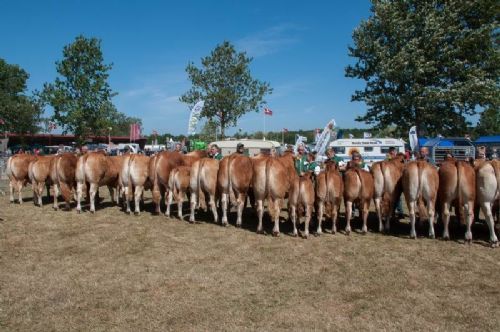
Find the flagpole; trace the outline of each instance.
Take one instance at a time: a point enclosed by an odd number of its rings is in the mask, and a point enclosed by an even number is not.
[[[263,140],[265,140],[266,132],[266,111],[265,108],[263,113],[264,119],[264,129],[263,136]]]

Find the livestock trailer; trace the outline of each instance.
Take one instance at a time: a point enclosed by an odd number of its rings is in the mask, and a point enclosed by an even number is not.
[[[368,138],[364,139],[356,138],[350,139],[336,139],[328,145],[335,150],[337,156],[344,159],[346,162],[350,160],[353,152],[357,152],[360,153],[365,162],[370,165],[374,162],[382,160],[386,158],[390,148],[395,147],[398,153],[404,153],[404,142],[402,139],[388,138]]]
[[[429,154],[430,158],[434,163],[438,165],[443,162],[448,153],[456,159],[459,160],[466,160],[470,158],[475,158],[475,153],[476,149],[471,140],[467,138],[451,137],[452,138],[444,137],[436,137],[438,138],[427,139],[425,143],[420,146],[427,147],[429,150]]]
[[[215,141],[210,143],[209,146],[213,144],[217,144],[220,149],[221,156],[226,156],[236,152],[236,147],[238,143],[244,143],[244,154],[251,157],[255,156],[262,153],[263,154],[269,155],[273,148],[279,155],[281,152],[281,144],[276,141],[267,140],[247,139],[242,139],[236,140],[230,139],[232,140]]]

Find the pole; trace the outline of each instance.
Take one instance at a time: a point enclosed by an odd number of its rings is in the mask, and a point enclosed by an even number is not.
[[[265,108],[263,113],[264,119],[264,126],[263,139],[265,142],[266,136],[265,138],[266,134],[266,119]]]
[[[284,145],[284,131],[282,128],[282,145]]]

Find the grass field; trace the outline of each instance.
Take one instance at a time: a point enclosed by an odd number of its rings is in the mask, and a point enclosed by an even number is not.
[[[495,331],[500,330],[500,249],[488,248],[486,225],[478,224],[472,228],[476,239],[471,246],[461,242],[424,239],[409,240],[409,226],[403,222],[396,226],[391,236],[371,232],[364,236],[355,232],[349,236],[325,234],[305,240],[286,235],[290,230],[288,223],[283,224],[280,238],[255,234],[256,220],[251,210],[246,211],[243,230],[232,226],[224,228],[212,223],[210,215],[197,214],[204,222],[192,225],[185,222],[151,214],[150,200],[146,199],[146,211],[140,216],[127,216],[105,198],[96,214],[54,211],[48,203],[42,208],[33,206],[30,190],[25,190],[25,205],[9,204],[7,195],[0,197],[0,330],[64,331],[75,330],[121,331],[162,330],[313,330],[458,330]],[[456,226],[451,234],[454,239],[463,239],[464,231]],[[376,229],[375,216],[371,215],[370,229]],[[266,224],[268,235],[272,227],[268,220]],[[6,182],[2,181],[0,187],[6,192]],[[418,235],[427,234],[424,226]],[[359,228],[358,219],[353,226]]]

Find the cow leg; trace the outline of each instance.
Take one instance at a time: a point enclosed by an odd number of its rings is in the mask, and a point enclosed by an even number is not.
[[[274,213],[272,214],[274,218],[273,236],[279,237],[278,236],[280,235],[279,226],[279,221],[281,206],[279,203],[279,199],[275,201],[274,200],[272,206],[268,207],[271,209],[274,209]]]
[[[129,214],[131,213],[130,202],[132,199],[132,186],[128,186],[123,189],[125,189],[124,196],[125,197],[124,200],[125,205],[126,213]]]
[[[332,235],[333,233],[334,235],[337,231],[337,225],[336,225],[338,214],[339,209],[339,205],[335,204],[334,204],[331,210],[332,230],[331,228]]]
[[[95,202],[96,196],[98,189],[98,185],[94,183],[91,183],[90,186],[89,190],[90,200],[90,211],[91,213],[95,213]]]
[[[449,232],[450,209],[450,203],[446,202],[445,202],[443,204],[442,214],[443,226],[443,238],[444,240],[448,240],[450,239]]]
[[[38,191],[37,184],[33,180],[31,187],[32,187],[33,195],[33,204],[36,206],[38,203]]]
[[[240,193],[238,196],[237,203],[237,216],[236,227],[241,227],[242,223],[242,218],[243,210],[245,206],[246,200],[246,196],[244,193]]]
[[[135,187],[134,198],[135,210],[134,214],[136,215],[140,215],[140,203],[142,195],[143,190],[143,186],[136,185],[138,186]]]
[[[290,214],[290,218],[292,222],[293,227],[293,231],[292,235],[295,237],[299,236],[298,235],[298,231],[296,226],[297,224],[297,209],[295,205],[290,205],[289,208]]]
[[[217,206],[215,200],[215,194],[209,194],[209,204],[211,208],[214,219],[214,222],[217,223],[218,221],[218,217]]]
[[[190,223],[194,223],[195,221],[195,210],[197,202],[197,195],[194,191],[191,195],[190,210],[190,216],[189,221]]]
[[[392,199],[389,203],[389,206],[387,215],[385,217],[385,232],[389,233],[390,231],[390,222],[393,214],[394,208],[394,202]]]
[[[221,198],[222,214],[222,218],[221,222],[223,226],[227,226],[228,224],[228,219],[227,214],[228,204],[229,194],[227,193],[222,193]]]
[[[362,210],[363,225],[362,226],[362,234],[366,234],[367,232],[367,222],[369,211],[370,200],[369,199],[365,201],[364,201],[361,206]]]
[[[312,207],[311,205],[306,204],[305,209],[305,227],[304,231],[303,238],[307,239],[309,235],[309,226],[311,217]]]
[[[434,225],[435,219],[435,210],[434,205],[433,203],[429,201],[428,204],[429,225],[429,238],[434,239],[435,237]]]
[[[411,228],[410,233],[410,238],[412,239],[416,239],[416,236],[417,238],[415,223],[416,225],[416,217],[415,213],[416,207],[416,202],[414,201],[407,201],[407,204],[409,212],[410,224]]]
[[[351,229],[350,223],[352,215],[352,207],[353,203],[350,201],[346,201],[345,203],[346,209],[345,207],[346,213],[346,227],[345,229],[346,235],[350,235]]]
[[[81,200],[83,192],[83,183],[79,182],[77,184],[76,199],[77,205],[76,209],[77,213],[81,213]]]
[[[42,201],[43,192],[45,184],[42,182],[37,184],[38,190],[37,196],[38,202],[38,206],[42,207],[43,204]]]
[[[178,197],[177,198],[177,203],[178,207],[177,214],[178,212],[178,217],[181,221],[183,219],[182,210],[183,203],[184,197],[184,193],[182,192],[180,192]]]
[[[173,201],[173,190],[169,190],[167,197],[166,209],[165,216],[169,218],[170,218],[170,213],[171,205]],[[177,201],[177,198],[176,199]]]
[[[23,202],[22,193],[23,183],[22,181],[18,181],[17,186],[18,194],[19,204],[22,204]]]
[[[50,186],[47,182],[46,185],[45,184],[48,199],[50,200]]]
[[[325,208],[324,200],[323,202],[322,200],[318,202],[318,210],[317,214],[318,224],[316,234],[321,235],[322,233],[322,222],[324,211],[324,206]]]
[[[494,247],[498,246],[498,239],[495,233],[495,225],[493,216],[491,208],[491,203],[489,202],[482,202],[481,205],[481,209],[483,213],[485,216],[486,222],[488,226],[490,233],[490,242],[493,248]]]
[[[376,210],[379,222],[379,231],[380,233],[384,232],[384,228],[382,215],[381,208],[381,199],[382,198],[378,197],[374,199]]]
[[[466,228],[465,241],[470,244],[471,244],[472,240],[472,235],[471,228],[474,218],[474,214],[473,209],[474,205],[474,201],[469,201],[469,202],[465,204],[464,209],[466,221]]]
[[[115,192],[114,187],[111,186],[107,186],[109,191],[111,202],[115,203]]]
[[[12,180],[10,180],[9,183],[10,202],[10,203],[14,203],[15,199],[14,198],[14,192],[15,182]]]
[[[257,209],[258,221],[257,233],[261,234],[265,233],[263,231],[263,227],[262,223],[263,219],[263,211],[264,213],[263,204],[263,200],[261,199],[257,199],[256,202]]]
[[[54,193],[53,202],[53,208],[54,210],[58,210],[58,202],[59,188],[57,184],[53,184],[53,195]]]

